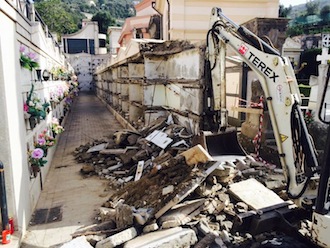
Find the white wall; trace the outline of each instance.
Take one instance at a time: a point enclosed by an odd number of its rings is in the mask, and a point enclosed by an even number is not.
[[[0,160],[4,163],[5,169],[6,188],[9,216],[13,217],[17,230],[16,235],[20,233],[24,235],[32,213],[40,194],[40,183],[35,179],[30,179],[30,172],[28,163],[27,150],[28,144],[33,144],[33,140],[41,129],[47,126],[52,114],[52,111],[47,118],[47,121],[43,121],[34,130],[29,130],[23,114],[23,103],[27,93],[35,79],[35,73],[25,69],[21,68],[19,60],[20,54],[19,50],[21,45],[25,46],[26,50],[37,54],[41,70],[47,69],[49,70],[54,66],[65,66],[64,56],[60,54],[59,48],[54,46],[54,42],[47,38],[44,31],[39,23],[29,22],[22,11],[18,2],[14,1],[0,1],[0,20],[2,32],[0,36],[0,111],[1,115],[0,122]],[[46,96],[47,84],[36,87],[40,94]],[[45,179],[49,167],[45,167],[42,172]],[[51,162],[51,153],[47,159]]]

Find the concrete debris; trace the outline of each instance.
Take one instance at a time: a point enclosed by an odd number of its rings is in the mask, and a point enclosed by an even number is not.
[[[112,248],[122,244],[136,237],[137,235],[137,230],[133,227],[113,235],[101,241],[100,241],[96,244],[96,248]]]
[[[92,246],[91,245],[87,240],[85,236],[81,236],[81,237],[74,238],[74,239],[67,243],[61,246],[60,248],[90,248],[94,247]]]
[[[286,195],[284,194],[285,182],[281,169],[272,167],[248,158],[250,157],[218,161],[214,160],[203,146],[199,144],[193,145],[195,138],[189,131],[175,123],[175,119],[163,116],[157,119],[148,126],[143,128],[138,132],[134,132],[126,130],[114,133],[110,140],[97,140],[77,148],[74,153],[75,158],[78,163],[84,163],[81,169],[82,175],[87,176],[97,175],[102,179],[107,179],[109,183],[109,190],[112,194],[99,210],[98,219],[100,223],[86,230],[81,230],[72,236],[76,237],[85,235],[93,246],[98,248],[107,247],[189,247],[195,245],[194,247],[257,247],[264,241],[276,237],[275,233],[270,230],[266,237],[258,236],[258,240],[247,232],[237,231],[236,227],[245,215],[249,222],[251,217],[250,212],[276,204],[284,202]]]
[[[197,242],[197,238],[195,233],[193,230],[179,227],[168,229],[153,232],[139,236],[136,238],[125,243],[123,247],[126,248],[140,248],[144,247],[155,248],[182,247],[190,247]]]

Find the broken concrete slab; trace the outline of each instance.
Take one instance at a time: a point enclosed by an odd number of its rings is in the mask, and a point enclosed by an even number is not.
[[[65,244],[60,247],[61,248],[93,248],[93,246],[91,246],[91,245],[87,240],[85,236],[81,236],[81,237],[74,238],[74,239]]]
[[[116,218],[116,210],[111,208],[100,207],[99,210],[99,215],[101,219],[101,222],[110,221],[110,220],[114,221]]]
[[[194,165],[198,163],[206,163],[210,161],[214,161],[213,159],[205,149],[200,145],[197,145],[193,147],[186,151],[181,153],[182,156],[184,156],[188,165]]]
[[[162,195],[166,195],[173,192],[174,190],[174,186],[172,185],[168,185],[168,186],[163,188],[162,191]]]
[[[274,205],[279,204],[284,202],[277,194],[267,188],[262,184],[252,177],[251,179],[246,180],[236,183],[229,185],[229,192],[255,210],[268,207]]]
[[[169,138],[167,134],[161,131],[157,130],[154,131],[146,137],[146,141],[147,140],[151,142],[161,148],[164,149],[173,141],[173,139]]]
[[[157,231],[150,233],[142,235],[131,240],[124,244],[123,248],[140,248],[144,247],[153,248],[157,248],[180,247],[190,247],[197,242],[197,237],[195,233],[192,229],[189,229],[178,227],[165,230]]]
[[[127,151],[132,150],[137,150],[140,148],[136,146],[128,146],[124,148],[120,148],[104,149],[102,150],[98,153],[105,155],[118,155],[125,154]]]
[[[88,153],[99,152],[103,150],[107,147],[108,143],[103,143],[92,147],[88,149],[86,153]]]
[[[101,241],[100,241],[96,244],[96,248],[113,248],[126,242],[136,237],[138,233],[137,234],[137,230],[133,227],[130,228],[123,231],[108,237],[105,239]]]
[[[153,232],[159,229],[159,227],[157,223],[151,223],[153,224],[146,225],[143,229],[143,233],[146,233]]]
[[[183,225],[189,222],[196,216],[200,213],[203,208],[203,204],[205,203],[205,199],[195,199],[197,200],[188,201],[181,204],[179,204],[175,206],[167,213],[160,218],[159,222],[162,226],[162,228],[166,228],[165,229],[178,226]]]

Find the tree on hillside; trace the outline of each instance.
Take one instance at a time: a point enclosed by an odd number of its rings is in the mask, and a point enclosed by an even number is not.
[[[91,21],[97,21],[98,23],[99,29],[99,33],[103,33],[106,34],[109,26],[115,25],[116,22],[114,18],[112,18],[110,14],[108,12],[102,11],[97,13],[92,17]]]
[[[42,19],[47,25],[50,31],[56,33],[60,36],[63,34],[67,34],[75,32],[79,29],[79,23],[81,23],[81,15],[77,14],[71,12],[67,5],[60,0],[50,0],[46,1],[40,1],[35,3],[35,6]]]
[[[315,1],[310,1],[306,3],[306,9],[307,15],[314,15],[318,13],[319,9],[319,2]]]
[[[330,5],[327,5],[323,7],[320,12],[320,16],[323,22],[326,23],[330,21]]]
[[[292,8],[291,4],[289,7],[285,7],[285,6],[281,4],[279,7],[279,17],[287,17],[290,13],[292,9]]]

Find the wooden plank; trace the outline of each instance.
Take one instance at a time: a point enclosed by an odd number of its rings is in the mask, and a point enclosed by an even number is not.
[[[262,184],[252,177],[251,179],[246,180],[236,183],[229,185],[229,193],[233,194],[236,197],[244,202],[253,209],[256,210],[263,208],[273,206],[271,205],[279,204],[285,202],[278,195],[271,190],[267,188]]]

